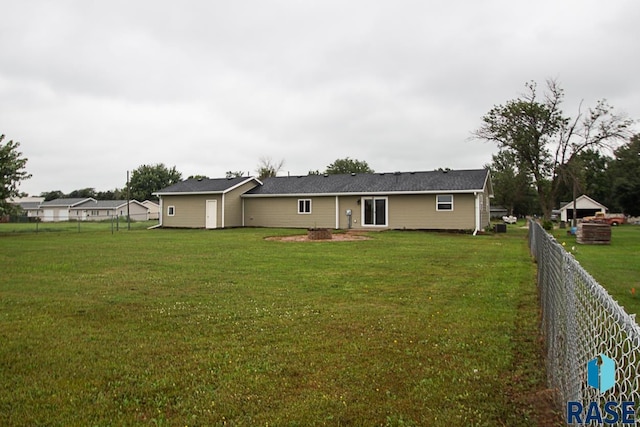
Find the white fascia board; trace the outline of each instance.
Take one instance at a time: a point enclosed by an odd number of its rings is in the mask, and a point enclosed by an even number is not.
[[[222,194],[227,193],[247,183],[251,181],[256,181],[261,185],[260,181],[254,178],[249,178],[237,184],[222,191]]]

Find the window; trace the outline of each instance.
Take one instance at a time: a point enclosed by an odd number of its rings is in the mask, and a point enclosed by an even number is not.
[[[168,206],[167,211],[168,216],[174,216],[175,214],[175,206]]]
[[[436,210],[439,211],[453,211],[453,195],[437,195],[436,198],[437,198],[436,203]]]
[[[309,199],[299,199],[298,202],[298,214],[310,214],[311,212],[311,200]]]
[[[369,198],[363,198],[362,204],[363,214],[362,216],[363,220],[363,225],[376,226],[386,226],[387,222],[386,220],[387,216],[387,198],[382,198],[373,197]]]

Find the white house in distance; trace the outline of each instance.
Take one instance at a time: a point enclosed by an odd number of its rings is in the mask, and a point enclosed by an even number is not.
[[[108,220],[117,217],[125,217],[129,215],[132,221],[143,221],[147,220],[148,214],[148,208],[141,203],[135,200],[130,200],[127,208],[127,200],[95,200],[91,199],[79,204],[75,205],[69,209],[69,220],[92,221],[97,221]]]
[[[39,213],[40,204],[44,202],[45,198],[41,197],[27,196],[28,197],[23,197],[7,199],[7,202],[20,207],[21,210],[26,214],[28,218],[37,218]]]
[[[42,222],[69,221],[70,209],[81,204],[91,201],[96,202],[96,200],[90,197],[84,198],[60,198],[44,202],[40,204],[38,216]]]
[[[601,212],[606,213],[608,209],[605,206],[585,195],[581,195],[576,200],[576,215],[577,219],[586,217],[587,216],[594,216],[596,212]],[[560,219],[565,222],[573,219],[573,208],[574,204],[573,201],[567,203],[560,207]]]
[[[135,200],[130,200],[127,208],[127,200],[97,200],[90,197],[84,198],[61,198],[45,202],[43,198],[37,201],[29,201],[21,200],[17,202],[27,214],[29,218],[38,218],[42,222],[77,221],[95,221],[108,220],[112,218],[129,216],[133,221],[144,221],[158,218],[159,205],[149,201],[152,211],[151,215],[148,206]]]
[[[147,215],[147,219],[150,220],[158,220],[159,218],[160,212],[160,208],[159,204],[149,200],[146,200],[141,203],[148,209]]]

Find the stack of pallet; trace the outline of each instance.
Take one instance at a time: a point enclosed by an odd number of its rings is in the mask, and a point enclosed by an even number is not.
[[[604,223],[580,223],[577,228],[576,239],[577,243],[582,244],[611,244],[611,225]]]

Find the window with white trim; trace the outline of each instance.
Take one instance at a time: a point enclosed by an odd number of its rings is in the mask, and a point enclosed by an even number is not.
[[[363,225],[368,226],[387,226],[387,197],[367,197],[362,199],[362,211]]]
[[[437,195],[436,198],[436,210],[439,211],[453,211],[453,195]]]
[[[175,206],[168,206],[167,209],[167,215],[170,216],[174,216],[175,214]]]
[[[298,202],[298,214],[310,214],[311,212],[311,208],[312,202],[311,204],[311,199],[299,199]]]

